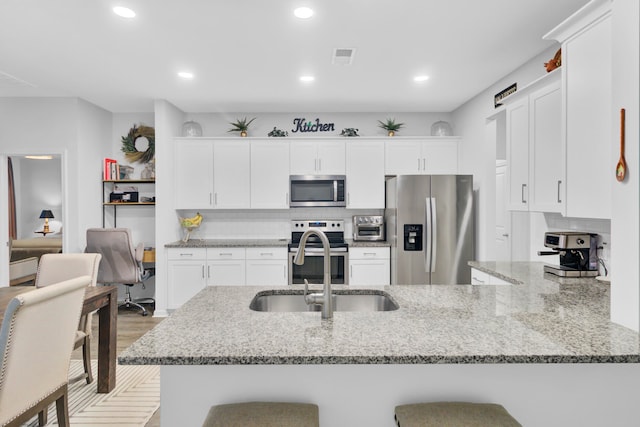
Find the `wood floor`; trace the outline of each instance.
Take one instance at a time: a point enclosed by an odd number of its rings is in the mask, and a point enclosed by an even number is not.
[[[155,318],[152,316],[153,312],[153,308],[150,304],[145,306],[149,312],[149,316],[141,316],[140,310],[131,308],[120,308],[118,313],[117,328],[117,354],[119,354],[145,333],[159,323],[164,318]],[[97,352],[98,322],[97,315],[94,315],[92,327],[91,359],[97,359]],[[145,427],[160,427],[159,410],[154,415]],[[72,355],[72,359],[82,360],[82,354],[81,349],[76,349]],[[97,372],[94,372],[94,379]]]

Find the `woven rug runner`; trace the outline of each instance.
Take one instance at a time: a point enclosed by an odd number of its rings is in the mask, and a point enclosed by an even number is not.
[[[95,376],[97,372],[97,361],[93,360],[92,364],[94,380],[91,384],[86,384],[86,380],[79,380],[69,385],[69,405],[70,423],[72,427],[99,426],[120,426],[144,427],[160,405],[160,370],[158,366],[143,366],[117,365],[116,372],[116,386],[112,392],[107,394],[98,394]],[[69,377],[72,378],[83,373],[82,360],[71,360]],[[55,404],[49,406],[48,425],[58,425]],[[37,418],[32,422],[28,425],[38,425]]]

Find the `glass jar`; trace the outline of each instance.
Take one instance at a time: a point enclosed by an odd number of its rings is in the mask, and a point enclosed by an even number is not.
[[[449,123],[444,121],[436,121],[431,127],[431,135],[434,136],[452,136],[452,131],[451,127]]]
[[[202,136],[202,128],[200,124],[194,121],[189,120],[191,121],[186,121],[182,126],[182,136],[185,137],[198,137]]]

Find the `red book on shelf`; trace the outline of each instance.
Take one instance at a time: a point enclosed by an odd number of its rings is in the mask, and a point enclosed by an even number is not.
[[[103,178],[106,182],[106,180],[116,179],[118,178],[112,178],[111,168],[112,164],[114,164],[118,162],[114,159],[108,158],[104,158]]]

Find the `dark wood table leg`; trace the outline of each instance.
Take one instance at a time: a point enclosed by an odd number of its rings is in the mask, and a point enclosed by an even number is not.
[[[98,386],[97,384],[98,393],[109,393],[115,388],[116,376],[116,361],[117,339],[117,287],[109,295],[109,302],[98,310],[99,322],[98,366]]]

